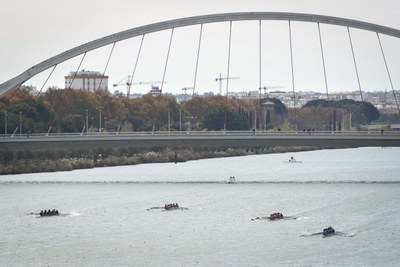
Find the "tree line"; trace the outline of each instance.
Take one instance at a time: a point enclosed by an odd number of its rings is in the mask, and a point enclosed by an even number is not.
[[[56,133],[102,132],[159,131],[170,131],[232,130],[270,129],[283,130],[306,129],[311,128],[317,130],[342,130],[347,125],[355,127],[364,124],[368,124],[380,118],[380,113],[373,105],[367,102],[348,100],[333,101],[319,100],[310,101],[300,109],[287,109],[281,101],[275,98],[253,99],[234,99],[221,96],[195,96],[191,99],[180,103],[172,96],[147,94],[139,98],[125,98],[113,96],[106,92],[99,91],[94,93],[81,90],[51,88],[36,97],[23,87],[12,92],[0,99],[0,132],[5,134]]]

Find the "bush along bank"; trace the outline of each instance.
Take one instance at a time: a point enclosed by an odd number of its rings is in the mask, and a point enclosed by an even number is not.
[[[83,169],[99,167],[132,165],[150,163],[155,163],[174,162],[176,163],[202,159],[241,156],[259,154],[280,153],[322,149],[313,147],[271,147],[269,148],[261,148],[245,149],[241,148],[215,149],[200,148],[202,149],[187,148],[173,149],[169,148],[165,149],[157,149],[144,151],[139,151],[133,148],[113,149],[79,150],[61,149],[29,151],[19,150],[21,151],[0,150],[0,175],[44,172],[71,171],[77,169]]]

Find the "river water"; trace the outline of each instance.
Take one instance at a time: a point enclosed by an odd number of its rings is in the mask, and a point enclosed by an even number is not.
[[[192,161],[184,163],[147,164],[132,166],[99,168],[66,172],[13,175],[0,176],[0,211],[2,215],[0,231],[0,266],[322,266],[400,266],[400,148],[358,148],[261,155]],[[275,211],[297,219],[273,221],[251,219],[257,216],[266,216]],[[151,207],[162,206],[166,203],[178,203],[187,210],[163,211],[159,209],[146,210]],[[329,226],[344,234],[324,238],[320,235],[312,235]],[[40,217],[31,213],[54,208],[61,212],[62,216]],[[237,183],[233,184],[226,183],[230,176],[235,176]],[[291,156],[302,163],[286,163]]]

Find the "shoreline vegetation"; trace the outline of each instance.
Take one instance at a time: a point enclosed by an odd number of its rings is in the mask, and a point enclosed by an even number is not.
[[[0,151],[1,162],[0,167],[0,175],[15,174],[49,172],[68,171],[100,167],[123,166],[151,163],[184,162],[194,160],[252,155],[317,150],[324,148],[317,147],[271,147],[267,148],[249,148],[206,149],[198,149],[188,148],[174,149],[170,148],[164,149],[157,149],[150,151],[113,151],[107,150],[87,151],[79,151],[79,155],[76,151],[59,150],[31,151]]]

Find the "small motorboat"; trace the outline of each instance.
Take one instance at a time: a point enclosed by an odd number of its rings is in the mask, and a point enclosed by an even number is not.
[[[323,238],[324,237],[330,236],[335,234],[335,230],[331,227],[330,227],[323,229],[322,236],[323,234]]]
[[[279,213],[275,213],[269,214],[271,215],[267,218],[270,220],[277,220],[282,219],[284,218],[283,214],[278,212]]]

